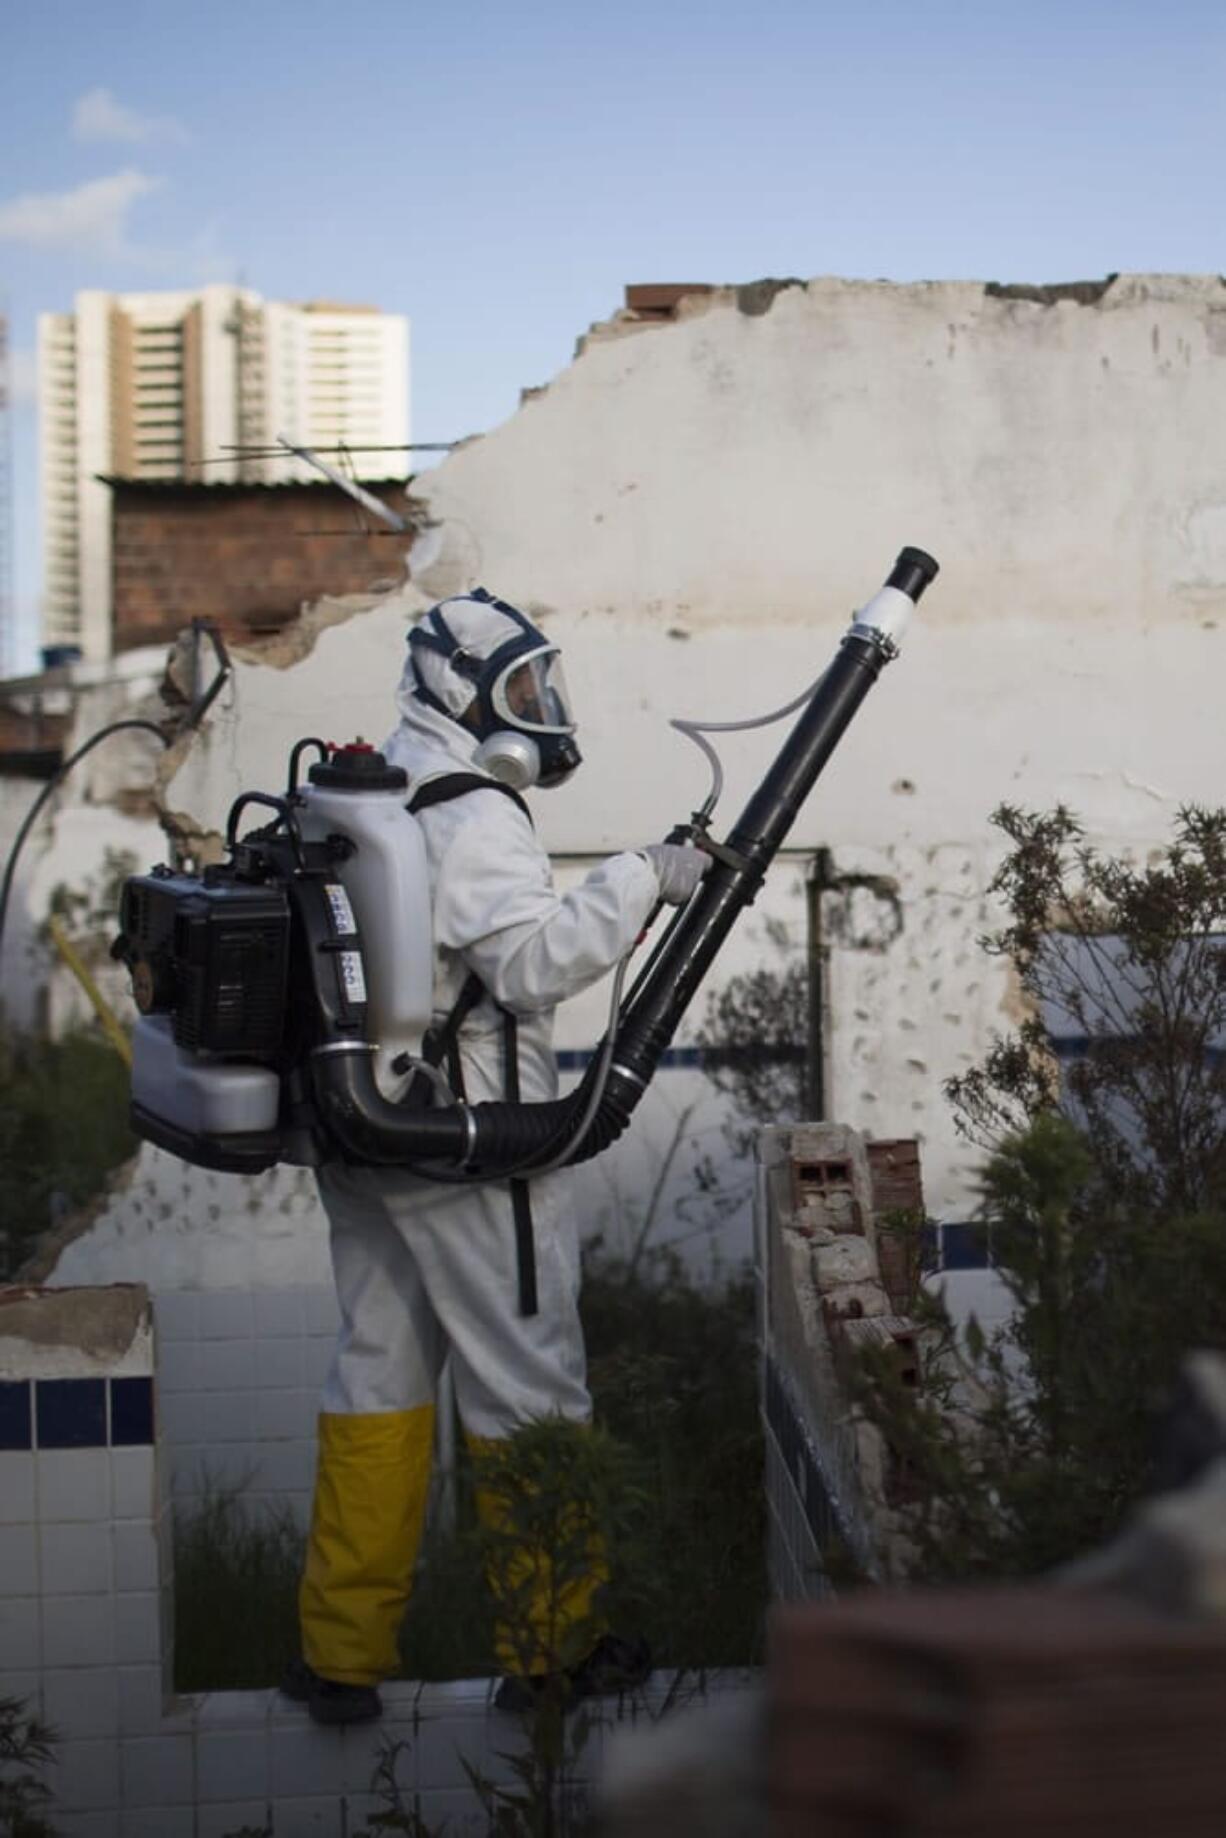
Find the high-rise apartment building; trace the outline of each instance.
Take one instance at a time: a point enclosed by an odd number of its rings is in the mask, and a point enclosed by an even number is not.
[[[9,675],[17,652],[17,635],[14,628],[13,573],[12,468],[8,326],[6,315],[0,309],[0,676]]]
[[[293,457],[254,457],[246,451],[273,445],[279,435],[310,448],[351,447],[359,470],[385,477],[402,462],[388,453],[367,459],[360,450],[402,446],[409,441],[408,320],[370,308],[324,303],[293,305],[268,301],[251,291],[218,283],[196,291],[120,294],[91,291],[78,294],[73,313],[42,315],[38,326],[44,571],[42,644],[78,644],[89,658],[106,658],[111,650],[110,493],[103,476],[269,484],[318,476]]]

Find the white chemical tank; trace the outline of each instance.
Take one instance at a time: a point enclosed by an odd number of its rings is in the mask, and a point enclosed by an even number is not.
[[[416,820],[407,809],[407,777],[369,744],[359,741],[333,750],[328,760],[309,768],[309,783],[298,791],[300,826],[304,840],[316,842],[336,834],[353,846],[336,864],[337,878],[351,901],[361,944],[367,984],[369,1039],[376,1045],[375,1074],[379,1086],[390,1099],[399,1096],[406,1078],[391,1071],[392,1062],[402,1054],[417,1055],[431,1015],[434,966],[431,907],[424,838]]]

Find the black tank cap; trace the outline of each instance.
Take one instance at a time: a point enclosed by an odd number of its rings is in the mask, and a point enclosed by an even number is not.
[[[933,557],[919,548],[909,546],[902,548],[885,585],[901,590],[916,603],[939,571],[939,565]]]
[[[322,788],[358,792],[402,790],[407,787],[408,779],[404,769],[388,763],[382,753],[366,743],[360,742],[333,749],[329,760],[311,765],[308,776],[311,783]]]

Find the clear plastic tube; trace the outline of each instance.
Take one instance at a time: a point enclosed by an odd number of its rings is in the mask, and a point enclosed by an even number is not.
[[[770,725],[792,713],[808,702],[827,673],[823,671],[820,676],[805,688],[796,698],[777,710],[757,717],[738,721],[700,722],[676,718],[670,720],[670,726],[694,742],[706,755],[712,771],[712,786],[705,801],[695,815],[703,823],[710,817],[723,790],[723,768],[715,748],[703,737],[707,734],[745,731]]]

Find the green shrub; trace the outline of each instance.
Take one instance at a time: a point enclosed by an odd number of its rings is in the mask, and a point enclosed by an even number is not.
[[[207,1485],[200,1506],[190,1513],[176,1511],[174,1537],[175,1639],[175,1689],[186,1692],[267,1687],[277,1682],[289,1657],[297,1650],[297,1588],[302,1556],[302,1532],[289,1509],[260,1515],[245,1508],[239,1488]]]
[[[52,1794],[41,1777],[44,1769],[52,1761],[55,1732],[30,1715],[24,1700],[0,1696],[0,1835],[4,1838],[56,1838],[56,1830],[47,1817]]]
[[[994,818],[1012,844],[992,887],[1007,905],[1007,924],[985,947],[1008,960],[1029,1012],[1019,1026],[949,1088],[963,1132],[989,1151],[982,1177],[982,1212],[996,1270],[1009,1293],[1013,1313],[1005,1327],[988,1335],[974,1323],[959,1337],[938,1303],[930,1302],[926,1384],[916,1392],[878,1361],[867,1374],[869,1401],[919,1497],[911,1518],[921,1572],[936,1577],[1017,1575],[1048,1569],[1110,1538],[1153,1478],[1158,1426],[1188,1350],[1226,1347],[1226,956],[1226,812],[1183,811],[1171,842],[1140,866],[1090,849],[1069,812],[1027,813],[1005,807]],[[1078,1059],[1060,1062],[1051,1028],[1085,1043]]]
[[[82,1204],[100,1191],[108,1173],[135,1151],[137,1145],[128,1128],[129,1078],[127,1069],[98,1027],[82,1027],[53,1042],[0,1030],[0,1281],[11,1277],[62,1212]]]

